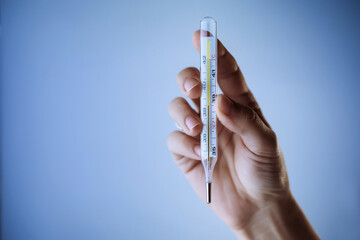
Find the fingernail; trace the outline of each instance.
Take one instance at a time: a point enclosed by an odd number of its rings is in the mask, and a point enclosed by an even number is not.
[[[230,115],[231,114],[231,110],[233,106],[233,104],[227,97],[223,96],[222,95],[219,103],[219,105],[221,112],[222,112],[226,115]]]
[[[186,126],[190,129],[188,130],[191,130],[198,125],[199,125],[199,121],[194,118],[195,117],[190,116],[186,118],[185,121]]]
[[[188,92],[199,84],[199,82],[197,80],[193,79],[187,79],[184,84],[184,89],[185,87],[186,92]]]
[[[200,145],[195,145],[194,150],[196,154],[200,156],[201,154],[201,149]]]

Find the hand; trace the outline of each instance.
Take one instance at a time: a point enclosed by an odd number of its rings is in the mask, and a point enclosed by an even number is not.
[[[273,238],[296,239],[314,239],[318,238],[291,194],[284,159],[277,142],[276,136],[264,117],[253,95],[246,85],[245,80],[235,60],[222,44],[218,40],[218,83],[224,94],[217,97],[216,101],[218,143],[218,159],[213,173],[212,196],[212,202],[209,206],[235,233],[239,238],[244,237],[262,238],[269,239]],[[169,105],[169,113],[174,120],[185,132],[175,131],[169,135],[167,142],[175,162],[182,171],[200,198],[205,202],[205,180],[204,171],[200,158],[200,135],[202,128],[202,124],[199,114],[199,109],[201,90],[200,74],[197,68],[187,68],[178,73],[177,82],[182,93],[193,101],[196,109],[192,108],[184,98],[175,98]],[[200,52],[200,39],[199,30],[193,34],[193,43],[196,50]]]

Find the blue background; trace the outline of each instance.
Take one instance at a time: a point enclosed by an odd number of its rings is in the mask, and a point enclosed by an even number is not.
[[[177,72],[186,66],[199,66],[199,58],[191,43],[191,36],[204,16],[213,16],[218,22],[218,36],[237,60],[266,117],[276,132],[285,155],[292,191],[316,230],[323,239],[359,239],[360,191],[360,108],[360,83],[359,74],[360,52],[360,6],[354,1],[189,1],[9,1],[4,0],[1,5],[1,109],[2,239],[236,239],[228,227],[200,201],[173,162],[166,146],[166,137],[175,127],[167,112],[168,101],[180,95],[175,79]]]

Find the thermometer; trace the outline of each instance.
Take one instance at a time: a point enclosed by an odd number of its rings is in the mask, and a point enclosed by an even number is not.
[[[201,159],[205,173],[206,195],[206,200],[207,204],[211,203],[211,187],[213,170],[217,160],[217,147],[216,118],[215,105],[217,78],[217,23],[212,17],[205,17],[200,24],[200,56],[201,60],[200,67],[200,75],[202,84],[201,105],[200,111],[203,128],[201,134]]]

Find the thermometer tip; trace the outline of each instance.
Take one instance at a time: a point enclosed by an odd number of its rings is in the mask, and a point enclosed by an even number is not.
[[[211,182],[206,182],[206,200],[207,204],[210,204],[211,202]]]

